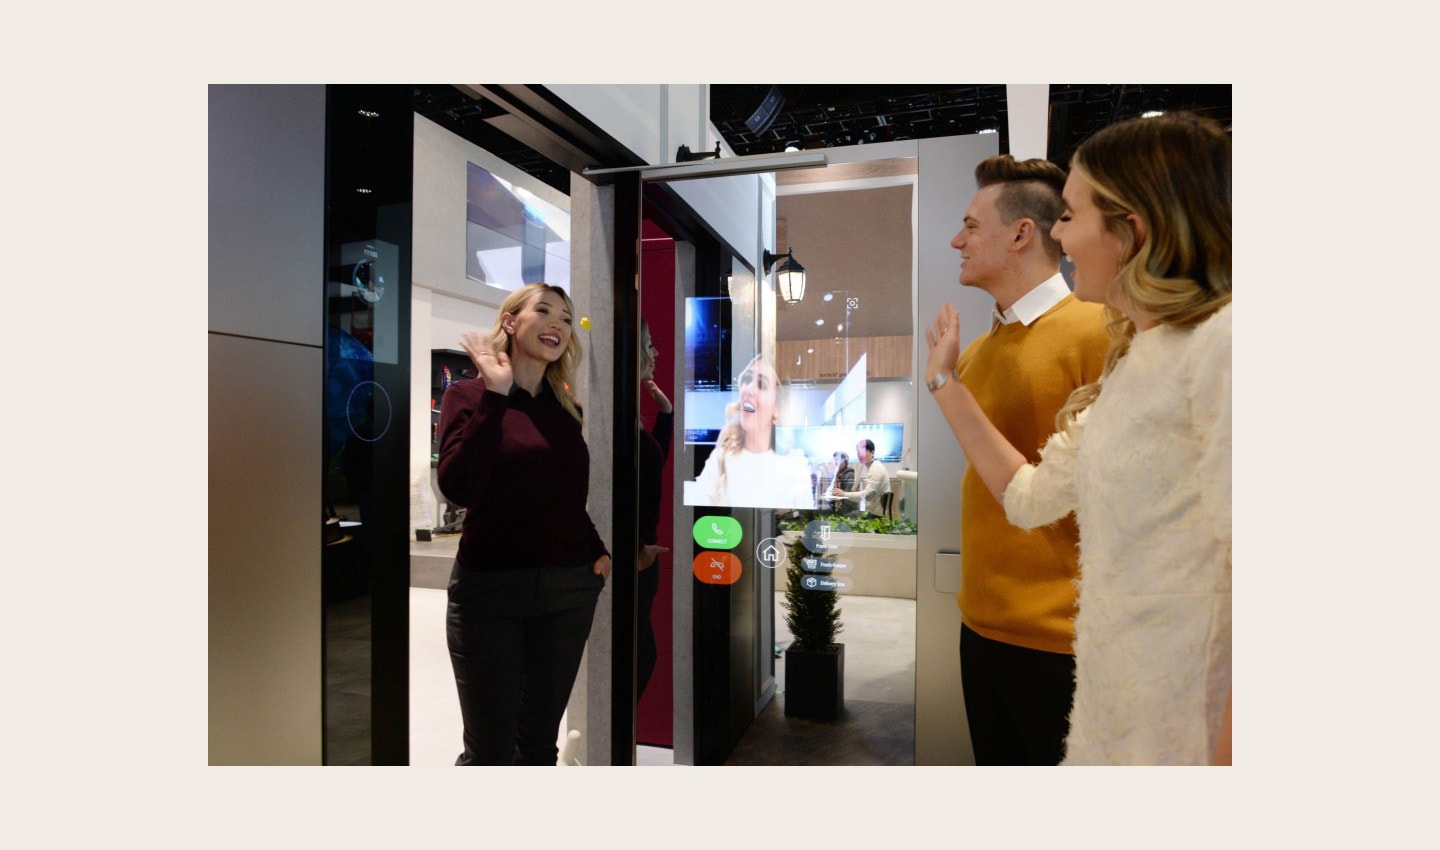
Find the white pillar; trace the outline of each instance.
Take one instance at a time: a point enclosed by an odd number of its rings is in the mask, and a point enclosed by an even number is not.
[[[590,479],[588,512],[607,548],[612,546],[611,478],[613,459],[613,428],[608,412],[612,409],[613,375],[614,186],[599,186],[571,174],[571,237],[572,263],[571,294],[579,317],[589,318],[591,331],[582,329],[577,319],[575,334],[581,335],[586,347],[577,394],[585,412],[584,431],[590,457]],[[581,731],[581,763],[588,765],[609,765],[611,753],[611,692],[613,593],[608,581],[600,596],[582,664],[568,704],[567,727]]]
[[[1048,84],[1006,84],[1009,152],[1017,160],[1036,158],[1043,159],[1047,158],[1048,136]]]

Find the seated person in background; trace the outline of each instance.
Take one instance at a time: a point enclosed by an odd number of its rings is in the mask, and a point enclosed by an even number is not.
[[[868,438],[858,442],[856,446],[860,469],[860,481],[857,489],[848,490],[839,488],[832,489],[832,495],[841,496],[859,500],[858,508],[853,513],[864,512],[876,517],[885,516],[884,495],[890,493],[890,480],[888,471],[882,462],[874,457],[874,442]]]
[[[836,451],[833,456],[832,464],[833,470],[828,487],[825,491],[825,499],[819,506],[839,515],[858,511],[859,505],[858,501],[837,494],[854,489],[855,470],[849,465],[848,454],[842,451]]]

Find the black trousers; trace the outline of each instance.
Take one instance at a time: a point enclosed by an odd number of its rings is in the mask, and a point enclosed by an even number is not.
[[[593,565],[532,568],[485,572],[462,569],[456,562],[448,585],[447,638],[462,712],[464,749],[456,765],[556,765],[558,754],[556,739],[589,633],[604,578],[593,574]]]
[[[1074,657],[1068,655],[1015,646],[983,637],[962,623],[960,643],[962,686],[971,740],[978,765],[1058,765],[1063,756],[1074,692]]]

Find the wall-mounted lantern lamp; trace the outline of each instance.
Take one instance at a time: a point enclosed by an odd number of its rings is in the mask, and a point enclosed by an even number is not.
[[[774,254],[766,250],[763,255],[765,271],[769,273],[776,261],[784,259],[777,271],[777,285],[782,298],[788,304],[797,304],[803,299],[806,282],[806,270],[793,257],[793,248],[788,248],[785,254]]]

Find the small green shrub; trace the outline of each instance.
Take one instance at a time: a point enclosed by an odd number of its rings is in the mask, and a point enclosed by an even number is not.
[[[865,515],[851,517],[811,510],[793,511],[781,518],[779,525],[783,531],[802,531],[809,522],[817,519],[847,526],[851,532],[864,533],[911,535],[918,534],[915,522],[905,518],[895,519]]]
[[[801,582],[807,574],[801,565],[802,559],[813,554],[805,546],[802,538],[789,545],[786,571],[787,585],[783,605],[786,610],[786,623],[793,637],[792,648],[802,651],[822,651],[834,648],[836,635],[843,630],[836,592],[806,590]]]

